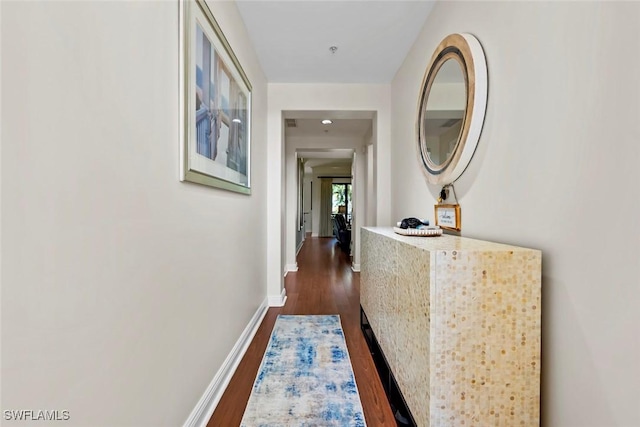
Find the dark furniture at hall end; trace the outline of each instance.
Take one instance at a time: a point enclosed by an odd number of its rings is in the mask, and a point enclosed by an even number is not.
[[[343,214],[338,213],[338,214],[333,215],[332,219],[333,225],[333,229],[334,235],[338,242],[338,243],[342,250],[348,253],[350,251],[351,235],[351,229],[349,228],[345,218]]]

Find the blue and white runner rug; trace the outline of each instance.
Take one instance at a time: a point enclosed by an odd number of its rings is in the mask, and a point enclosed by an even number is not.
[[[343,426],[366,427],[365,420],[339,317],[338,315],[279,315],[277,319],[260,367],[241,423],[242,427],[268,427],[297,426],[301,427],[324,426]]]

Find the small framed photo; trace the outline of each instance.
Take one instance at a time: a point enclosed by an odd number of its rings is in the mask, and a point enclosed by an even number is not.
[[[461,231],[461,212],[459,204],[439,204],[435,206],[435,225],[439,226],[444,229],[450,230]]]
[[[232,49],[204,0],[180,0],[180,66],[181,87],[180,92],[181,156],[180,167],[182,180],[247,194],[251,194],[250,167],[251,135],[251,85]]]

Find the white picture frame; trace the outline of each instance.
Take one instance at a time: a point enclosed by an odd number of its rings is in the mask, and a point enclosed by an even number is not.
[[[202,0],[180,0],[180,86],[181,118],[180,180],[247,194],[251,194],[251,84],[207,4]]]

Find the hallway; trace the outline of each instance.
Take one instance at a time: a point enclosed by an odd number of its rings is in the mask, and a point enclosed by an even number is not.
[[[334,238],[317,238],[307,237],[298,255],[298,272],[288,274],[285,283],[288,298],[283,308],[270,308],[208,424],[209,427],[220,426],[239,426],[258,369],[275,321],[278,314],[336,314],[340,315],[351,360],[365,415],[367,426],[396,426],[393,416],[359,325],[359,273],[352,273],[349,257],[340,250]]]

